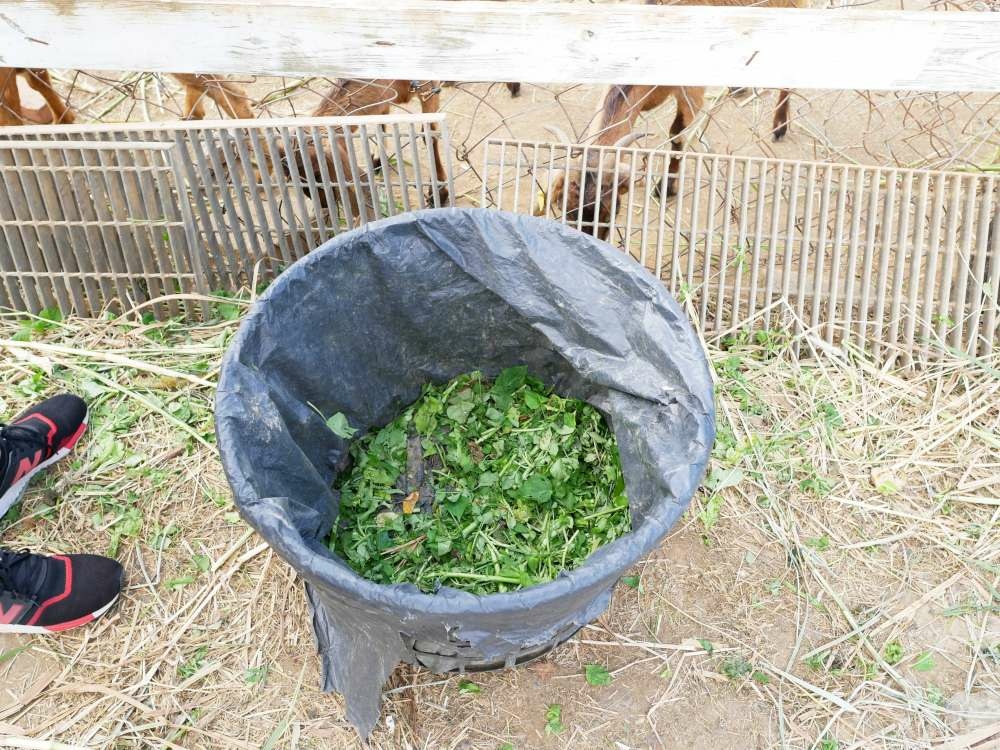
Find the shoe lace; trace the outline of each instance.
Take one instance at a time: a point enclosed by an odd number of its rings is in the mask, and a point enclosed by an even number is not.
[[[0,591],[12,593],[20,595],[30,595],[33,599],[33,592],[24,592],[14,579],[14,568],[21,563],[29,558],[30,554],[28,550],[23,549],[18,551],[0,550]]]
[[[0,458],[8,454],[12,448],[13,442],[23,443],[27,443],[33,447],[44,449],[46,445],[45,437],[37,430],[24,426],[16,424],[8,424],[0,422]]]

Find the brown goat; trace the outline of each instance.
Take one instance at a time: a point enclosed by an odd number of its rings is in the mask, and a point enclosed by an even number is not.
[[[75,122],[75,116],[65,100],[54,90],[48,71],[44,69],[0,68],[0,126],[30,124],[67,124]],[[183,115],[185,119],[204,119],[204,102],[206,98],[214,101],[227,116],[239,119],[250,119],[254,117],[247,94],[240,85],[215,75],[175,73],[171,75],[185,88],[185,102]],[[17,84],[17,75],[22,76],[27,84],[43,97],[47,105],[45,109],[29,109],[23,106]]]
[[[0,68],[0,126],[31,124],[47,124],[51,123],[64,124],[73,123],[76,119],[64,99],[55,92],[48,71],[44,69],[12,68]],[[25,82],[42,96],[47,104],[46,108],[28,109],[22,105],[17,83],[18,75],[22,76]]]
[[[423,113],[438,112],[440,105],[440,83],[435,81],[418,82],[405,80],[383,79],[368,80],[338,79],[325,93],[317,109],[313,112],[313,116],[367,116],[388,114],[392,106],[408,104],[415,96],[418,100]],[[448,201],[447,177],[444,162],[441,156],[439,138],[432,139],[435,174],[440,187],[438,194],[441,205]],[[342,164],[347,164],[346,139],[337,143]],[[428,200],[433,203],[433,195],[429,194]],[[310,152],[311,159],[315,162],[315,156]]]
[[[600,109],[593,119],[587,136],[583,138],[596,146],[621,147],[641,136],[633,134],[634,125],[640,114],[656,108],[670,98],[675,99],[677,107],[670,131],[671,151],[681,151],[683,147],[683,132],[691,125],[704,103],[705,88],[685,86],[614,85],[607,88],[602,96]],[[578,224],[583,231],[596,234],[600,239],[607,239],[610,229],[611,210],[615,195],[626,191],[632,176],[631,165],[618,169],[618,178],[612,186],[615,172],[614,154],[609,154],[604,166],[598,151],[588,156],[585,170],[579,167],[568,169],[568,189],[566,169],[555,173],[547,202],[553,211],[561,213],[564,205],[567,221]],[[748,5],[781,8],[806,7],[808,0],[680,0],[669,4],[679,5],[744,6]],[[789,128],[790,90],[780,90],[772,123],[772,134],[775,141],[784,137]],[[670,158],[666,188],[667,197],[674,195],[678,189],[676,177],[680,162],[679,155]],[[558,128],[549,128],[563,143],[569,140]],[[662,4],[657,0],[647,0],[647,4]],[[543,207],[536,210],[536,215],[545,212]],[[597,196],[599,176],[602,184]]]
[[[254,119],[254,114],[250,107],[250,99],[243,87],[229,80],[210,74],[198,74],[173,73],[171,74],[185,89],[184,119],[203,119],[205,115],[204,104],[206,98],[214,101],[222,112],[234,119]]]
[[[389,114],[393,106],[407,104],[417,97],[422,113],[439,112],[441,87],[452,86],[455,82],[416,81],[393,79],[360,80],[352,79],[337,79],[327,90],[312,115],[317,117],[330,116],[373,116]],[[319,182],[321,174],[320,159],[314,143],[305,147],[305,158],[298,147],[292,159],[299,174],[308,166]],[[438,138],[432,139],[435,174],[439,185],[437,198],[442,206],[448,199],[447,176]],[[347,138],[336,142],[337,154],[341,165],[348,165]],[[331,154],[324,148],[322,159],[329,177],[335,176],[335,164]],[[358,216],[357,196],[350,189],[348,196],[354,215]],[[507,83],[506,87],[514,98],[520,94],[520,83]],[[323,191],[317,191],[320,195],[312,196],[323,208],[329,208]],[[432,187],[428,191],[428,203],[435,203]],[[287,176],[291,170],[286,155],[284,167]],[[380,167],[376,159],[375,168]],[[308,195],[310,189],[304,188]]]

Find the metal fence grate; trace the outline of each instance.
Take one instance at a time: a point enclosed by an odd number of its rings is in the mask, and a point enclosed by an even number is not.
[[[757,328],[809,329],[827,342],[859,345],[877,356],[925,359],[946,348],[977,356],[992,352],[997,342],[1000,265],[1000,178],[992,174],[926,171],[703,154],[491,140],[486,145],[481,204],[520,212],[542,212],[604,238],[633,255],[690,305],[707,333],[719,334]],[[197,313],[200,304],[183,296],[240,288],[271,277],[340,230],[417,208],[450,205],[454,191],[446,131],[441,115],[392,116],[4,129],[0,153],[0,306],[37,312],[47,307],[93,315],[108,307],[126,309],[166,295],[154,310],[160,316]],[[561,179],[576,190],[557,191]]]
[[[47,307],[94,315],[106,306],[124,310],[162,295],[237,289],[268,278],[342,230],[409,210],[449,205],[453,191],[450,161],[436,155],[448,152],[446,126],[440,114],[383,117],[270,120],[3,129],[0,156],[4,193],[0,200],[0,306],[37,312]],[[180,309],[176,300],[157,306],[158,315],[177,315]]]
[[[997,344],[997,291],[1000,274],[1000,182],[995,175],[867,167],[691,153],[561,145],[497,139],[486,144],[481,203],[508,210],[541,212],[613,242],[649,268],[681,299],[690,301],[705,330],[711,333],[777,327],[811,330],[830,343],[852,343],[880,357],[925,358],[947,348],[973,355],[989,354]],[[677,196],[665,198],[669,188],[676,188]]]
[[[172,146],[158,143],[65,143],[1,141],[0,150],[0,306],[35,311],[54,307],[64,311],[95,312],[112,298],[137,303],[153,297],[205,290],[200,280],[202,256],[190,237],[191,224],[184,219],[186,205],[176,199],[177,174],[169,156]],[[176,315],[180,310],[176,300],[165,303],[167,314]]]

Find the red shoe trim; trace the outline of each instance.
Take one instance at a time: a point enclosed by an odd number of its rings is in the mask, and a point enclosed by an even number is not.
[[[72,449],[80,439],[87,429],[87,422],[83,421],[74,434],[61,443],[58,449]]]
[[[17,472],[14,477],[13,482],[15,483],[35,469],[41,462],[42,456],[42,450],[38,449],[33,458],[22,458],[18,466]]]
[[[50,632],[60,632],[83,625],[94,620],[95,616],[92,614],[88,614],[78,619],[46,627]]]
[[[0,624],[8,625],[13,624],[19,615],[23,612],[25,608],[23,604],[13,603],[8,611],[0,610]]]
[[[63,600],[69,596],[72,590],[72,564],[70,559],[65,556],[55,555],[53,559],[64,561],[66,569],[64,591],[60,594],[50,598],[40,605],[38,609],[26,625],[35,625],[46,608]],[[51,630],[60,626],[48,627]]]
[[[36,419],[48,425],[47,444],[50,449],[52,448],[52,442],[54,437],[58,431],[56,424],[50,419],[43,414],[36,412],[28,415],[14,423],[20,425],[32,419]]]

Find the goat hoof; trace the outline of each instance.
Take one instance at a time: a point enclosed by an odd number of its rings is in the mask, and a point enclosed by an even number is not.
[[[521,82],[512,82],[506,84],[512,98],[516,98],[520,96],[521,90]]]
[[[449,195],[449,191],[447,187],[441,186],[437,192],[437,201],[435,201],[435,193],[433,188],[429,188],[426,195],[426,202],[429,207],[435,207],[439,205],[444,208],[448,205]]]
[[[788,131],[788,125],[783,125],[776,128],[773,132],[773,142],[779,142],[783,140]]]

